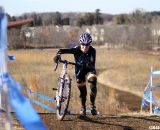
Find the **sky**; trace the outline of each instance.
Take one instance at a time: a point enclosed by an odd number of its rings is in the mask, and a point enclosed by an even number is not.
[[[5,12],[13,16],[14,15],[19,16],[17,15],[21,15],[25,13],[36,12],[57,12],[55,11],[64,12],[95,12],[96,9],[100,9],[101,13],[117,14],[124,13],[131,13],[135,10],[138,9],[142,9],[145,11],[160,11],[160,0],[1,0],[0,5],[1,7],[2,5],[5,11]]]

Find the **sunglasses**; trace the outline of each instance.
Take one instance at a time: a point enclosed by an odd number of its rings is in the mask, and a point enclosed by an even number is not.
[[[81,43],[82,46],[86,46],[87,47],[91,45],[89,44],[87,44]]]

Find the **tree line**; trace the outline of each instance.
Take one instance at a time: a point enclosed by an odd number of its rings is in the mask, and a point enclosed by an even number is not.
[[[106,14],[101,13],[100,9],[96,9],[95,12],[79,13],[61,13],[57,11],[58,12],[42,13],[34,13],[36,12],[31,13],[27,13],[23,14],[20,16],[11,16],[8,14],[7,14],[9,22],[10,21],[15,21],[21,19],[25,19],[32,18],[34,22],[33,23],[34,26],[39,26],[58,25],[72,25],[81,27],[84,25],[88,25],[90,26],[100,24],[102,25],[104,22],[108,22],[115,21],[116,24],[149,24],[155,21],[159,22],[160,11],[157,11],[147,12],[142,9],[137,9],[131,13],[129,14],[120,14],[116,15]]]
[[[80,26],[80,27],[84,25],[90,25],[90,26],[94,24],[103,24],[103,20],[102,13],[101,14],[100,9],[96,9],[95,12],[91,13],[69,13],[67,14],[58,12],[48,13],[26,13],[20,16],[10,16],[8,13],[8,20],[11,21],[16,21],[16,20],[32,18],[34,22],[33,23],[34,26],[40,26],[57,25],[73,25]]]
[[[147,12],[142,9],[136,9],[136,10],[129,14],[121,14],[116,16],[116,23],[119,24],[148,24],[152,23],[152,22],[157,20],[157,16],[158,18],[160,15],[160,11]]]

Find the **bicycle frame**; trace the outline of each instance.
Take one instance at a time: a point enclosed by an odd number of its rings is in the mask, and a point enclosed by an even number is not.
[[[59,78],[58,86],[56,94],[57,111],[57,116],[58,120],[63,120],[64,116],[66,115],[69,103],[71,90],[71,79],[69,75],[67,73],[67,65],[69,64],[76,65],[75,63],[71,62],[69,62],[65,60],[64,61],[60,60],[57,64],[55,68],[55,70],[57,69],[58,65],[58,63],[63,63],[63,66],[61,74]]]
[[[67,74],[67,65],[69,64],[65,63],[64,63],[62,68],[61,77],[62,79],[64,75]]]
[[[67,68],[68,64],[76,65],[74,64],[76,63],[65,61],[67,60],[61,61],[63,60],[59,61],[63,63],[62,71],[60,77],[60,81],[61,79],[62,83],[66,82],[64,80],[70,80],[70,77],[67,72]],[[67,77],[64,77],[65,76]],[[66,79],[64,79],[64,78],[65,78]]]

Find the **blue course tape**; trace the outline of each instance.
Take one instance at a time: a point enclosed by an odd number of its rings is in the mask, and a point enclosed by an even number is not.
[[[30,99],[30,101],[46,109],[50,111],[52,111],[56,113],[56,109],[50,107],[36,100],[32,99]]]
[[[15,60],[17,58],[14,56],[9,56],[8,54],[8,59],[11,60]]]
[[[154,96],[153,92],[151,90],[149,91],[144,92],[144,99],[149,102],[151,102],[155,105],[158,106],[158,104],[155,99]],[[152,101],[150,101],[150,93],[152,93]]]
[[[26,130],[46,130],[46,128],[42,121],[40,117],[30,103],[30,100],[23,96],[20,90],[20,89],[17,88],[17,86],[20,87],[16,81],[15,82],[9,74],[8,76],[8,90],[7,94],[9,98],[10,103],[17,117]]]
[[[41,94],[34,92],[31,91],[31,93],[32,93],[36,96],[42,99],[44,99],[50,101],[55,101],[55,99]]]
[[[5,50],[7,47],[7,19],[6,15],[0,12],[0,51]]]
[[[145,99],[142,98],[141,103],[141,104],[143,107],[148,106],[148,105]]]
[[[13,80],[13,79],[10,75],[6,73],[6,69],[3,73],[3,70],[1,74],[2,77],[1,77],[4,83],[4,80],[7,85],[7,92],[8,100],[10,101],[10,105],[12,106],[14,113],[15,111],[16,116],[20,122],[24,127],[27,130],[46,130],[46,128],[42,121],[40,117],[37,113],[36,111],[32,106],[29,100],[25,97],[23,95],[21,91],[21,87],[19,83]],[[0,52],[2,52],[6,50],[7,48],[7,18],[5,14],[1,12],[0,13]],[[3,65],[6,62],[0,59],[0,63]]]

